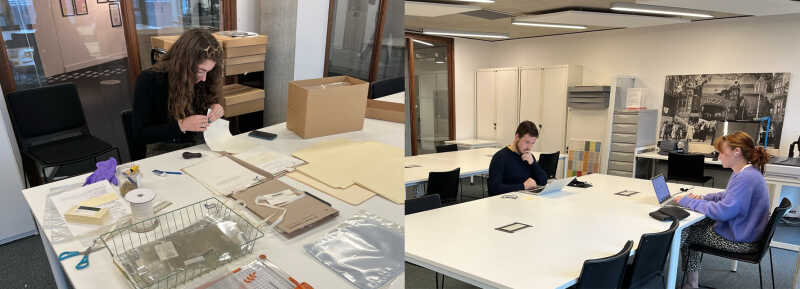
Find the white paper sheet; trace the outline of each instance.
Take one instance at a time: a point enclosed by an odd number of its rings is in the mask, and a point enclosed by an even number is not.
[[[245,189],[263,181],[266,178],[238,164],[229,158],[225,157],[218,158],[209,160],[191,167],[185,168],[182,170],[216,194],[226,196]]]
[[[234,154],[241,153],[253,148],[257,144],[245,138],[238,138],[231,135],[229,127],[229,121],[222,119],[218,119],[210,124],[203,133],[206,144],[214,151],[220,152],[222,151]]]
[[[293,170],[294,167],[304,164],[305,162],[299,159],[286,155],[281,154],[277,152],[262,149],[260,150],[253,150],[234,155],[234,157],[238,159],[253,165],[273,175],[274,175]]]
[[[89,199],[111,193],[120,194],[108,181],[102,181],[55,195],[51,198],[55,206],[62,218],[67,211],[74,206]],[[97,225],[67,222],[67,226],[74,236],[83,236],[95,233],[103,233],[102,229],[112,225],[119,219],[131,214],[130,205],[121,197],[117,199],[99,206],[100,207],[109,209],[109,216],[105,221],[103,225]]]

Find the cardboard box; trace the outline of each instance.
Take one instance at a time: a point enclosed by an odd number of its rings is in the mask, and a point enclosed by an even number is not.
[[[369,83],[349,76],[326,77],[328,78],[293,81],[289,83],[287,115],[286,127],[303,138],[310,138],[352,131],[357,131],[363,129]]]
[[[371,119],[375,119],[388,121],[400,123],[405,123],[405,104],[369,99],[367,102],[366,117]]]
[[[221,104],[223,107],[225,117],[231,117],[253,112],[264,110],[264,99],[265,97],[264,90],[239,84],[223,85],[222,92],[222,96]]]

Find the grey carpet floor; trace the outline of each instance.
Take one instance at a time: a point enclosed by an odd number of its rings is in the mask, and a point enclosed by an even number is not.
[[[29,237],[14,241],[0,246],[0,288],[18,289],[33,288],[39,289],[56,288],[55,282],[39,235]]]

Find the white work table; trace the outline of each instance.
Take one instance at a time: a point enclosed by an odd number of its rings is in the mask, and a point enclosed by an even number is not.
[[[567,187],[564,191],[542,196],[535,196],[519,193],[517,199],[502,198],[501,195],[409,215],[405,219],[405,244],[407,261],[483,288],[565,288],[574,284],[585,260],[610,256],[620,251],[627,240],[633,240],[635,249],[642,234],[667,230],[671,223],[658,221],[647,214],[659,208],[651,183],[647,180],[593,174],[579,178],[594,185],[590,189]],[[670,258],[667,288],[674,288],[677,270],[680,233],[683,228],[704,218],[701,214],[690,212],[690,216],[682,220],[673,242]],[[520,222],[533,226],[513,233],[506,233],[494,229],[514,222]],[[702,194],[716,192],[718,189],[696,187],[691,191]],[[624,189],[640,192],[630,197],[613,195]],[[671,192],[678,192],[681,185],[669,183]]]
[[[410,156],[405,158],[405,167],[404,171],[405,185],[408,187],[427,181],[429,172],[448,171],[459,167],[461,178],[488,173],[490,163],[493,156],[499,149],[493,148],[482,148],[439,153]],[[558,160],[562,162],[563,172],[566,176],[566,166],[564,161],[566,158],[566,154],[561,154]],[[534,152],[534,156],[538,159],[541,152]]]
[[[460,150],[480,148],[497,147],[501,146],[495,140],[473,139],[463,139],[461,140],[448,140],[443,142],[446,144],[456,144]]]
[[[644,158],[660,160],[668,160],[668,155],[661,155],[654,151],[650,151],[650,152],[641,153],[637,153],[635,156],[639,158]],[[704,163],[708,165],[721,165],[721,162],[718,160],[713,160],[713,158],[704,157]]]
[[[303,250],[304,245],[318,240],[343,221],[362,209],[402,225],[403,221],[403,207],[377,195],[358,206],[353,206],[287,177],[282,176],[281,180],[298,189],[307,191],[328,202],[340,212],[340,216],[289,240],[274,232],[266,231],[263,238],[257,240],[252,253],[232,263],[237,265],[245,260],[253,260],[262,253],[300,282],[306,282],[317,288],[356,288],[352,284],[315,260]],[[158,194],[157,199],[174,202],[164,212],[215,196],[188,175],[173,175],[163,178],[149,172],[154,169],[176,171],[219,155],[210,151],[206,144],[193,147],[137,161],[144,173],[141,187],[152,189]],[[40,229],[48,256],[59,288],[66,288],[65,274],[76,288],[132,288],[124,276],[115,266],[106,248],[90,255],[88,268],[81,270],[74,269],[80,257],[68,258],[60,266],[55,255],[64,251],[82,250],[86,247],[76,240],[52,244],[50,236]],[[285,128],[285,124],[278,124],[259,130],[278,134],[277,138],[272,141],[253,139],[256,144],[277,152],[288,154],[325,140],[344,138],[359,141],[377,141],[403,148],[403,124],[376,120],[366,119],[362,131],[352,132],[304,140]],[[50,188],[73,183],[82,183],[88,174],[24,190],[23,194],[29,205],[38,224],[43,224],[46,198]],[[202,152],[203,158],[186,160],[180,156],[185,151]],[[404,274],[396,278],[387,288],[404,288]],[[209,280],[213,275],[204,275],[198,280]],[[235,136],[246,139],[246,133]]]

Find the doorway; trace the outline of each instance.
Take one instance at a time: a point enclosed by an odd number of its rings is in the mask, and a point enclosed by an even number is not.
[[[445,141],[455,139],[455,120],[453,42],[453,38],[447,38],[407,33],[408,60],[409,88],[412,144],[412,155],[436,153],[436,146],[443,145]]]

